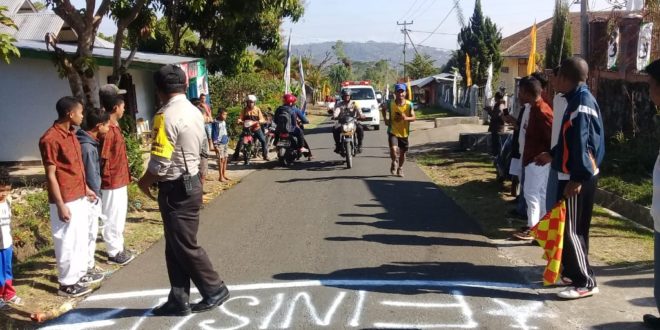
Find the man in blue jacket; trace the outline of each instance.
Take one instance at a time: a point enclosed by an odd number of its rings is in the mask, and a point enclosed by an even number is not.
[[[566,198],[566,221],[564,235],[562,283],[569,286],[557,295],[564,299],[575,299],[587,297],[599,292],[593,272],[588,260],[589,232],[599,169],[605,152],[602,116],[598,104],[586,85],[588,74],[588,65],[584,59],[576,56],[563,60],[555,84],[556,91],[563,94],[568,104],[562,120],[560,137],[557,144],[550,153],[543,153],[536,158],[537,164],[541,165],[552,161],[552,168],[559,172],[558,198]]]

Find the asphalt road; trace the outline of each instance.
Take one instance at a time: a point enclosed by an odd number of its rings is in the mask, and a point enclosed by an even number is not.
[[[159,242],[105,282],[102,287],[74,310],[48,325],[53,328],[72,329],[297,329],[438,328],[558,328],[558,315],[523,278],[520,267],[509,264],[479,231],[473,221],[433,184],[414,163],[406,163],[405,178],[391,177],[384,130],[366,132],[364,152],[356,158],[352,169],[346,169],[339,156],[332,153],[332,139],[328,125],[323,125],[307,134],[316,158],[312,162],[303,161],[288,169],[268,166],[248,176],[238,185],[212,202],[203,210],[198,239],[232,292],[232,299],[216,310],[181,318],[150,316],[150,309],[167,299],[168,283],[164,260],[164,241]]]

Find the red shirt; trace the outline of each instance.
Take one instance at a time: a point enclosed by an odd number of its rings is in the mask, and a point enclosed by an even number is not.
[[[52,165],[56,167],[55,173],[63,202],[70,202],[86,196],[86,187],[85,174],[81,151],[81,147],[75,134],[74,128],[72,126],[68,132],[58,125],[55,124],[45,132],[39,141],[39,147],[43,163],[45,167]],[[54,204],[56,200],[49,190],[49,202]]]
[[[120,128],[114,124],[110,124],[110,130],[103,138],[101,142],[102,146],[100,157],[102,161],[101,174],[101,189],[110,190],[120,188],[128,185],[130,181],[130,174],[125,141]]]
[[[543,152],[549,152],[550,150],[553,116],[553,109],[542,99],[540,99],[531,105],[528,123],[525,136],[525,145],[523,153],[523,165],[526,166],[532,162],[536,156]]]

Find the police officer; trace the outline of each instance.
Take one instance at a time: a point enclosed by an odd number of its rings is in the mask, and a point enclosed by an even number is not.
[[[167,302],[153,310],[153,314],[159,316],[183,316],[213,309],[229,299],[229,291],[214,269],[204,249],[198,245],[196,237],[199,223],[199,211],[202,204],[202,186],[199,174],[200,154],[206,139],[201,112],[187,100],[185,93],[187,86],[186,76],[182,69],[173,65],[165,65],[153,74],[158,96],[163,105],[154,118],[152,131],[153,137],[151,156],[147,171],[137,184],[146,195],[151,196],[149,188],[153,183],[158,182],[158,202],[163,221],[166,246],[165,252],[166,262],[171,288]],[[191,279],[199,291],[203,299],[195,304],[189,304],[190,284]]]
[[[365,117],[361,110],[355,101],[351,101],[351,89],[344,89],[341,91],[342,101],[337,103],[332,115],[332,119],[337,120],[333,128],[333,136],[335,143],[335,153],[339,153],[341,149],[339,140],[342,127],[339,123],[339,118],[345,115],[349,115],[358,120],[365,118]],[[357,121],[356,129],[358,144],[357,148],[359,154],[361,151],[364,135],[364,131],[362,125]]]

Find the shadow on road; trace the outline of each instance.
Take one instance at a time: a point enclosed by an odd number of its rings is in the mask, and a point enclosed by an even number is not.
[[[319,273],[283,273],[274,275],[273,279],[290,281],[297,280],[320,280],[325,286],[382,293],[410,295],[432,293],[448,293],[467,283],[475,285],[471,287],[465,287],[461,290],[464,295],[479,297],[502,298],[528,300],[554,300],[553,295],[546,296],[525,290],[521,291],[516,290],[527,286],[525,279],[516,271],[522,268],[534,268],[530,266],[502,266],[480,265],[464,262],[395,262],[375,267],[354,268],[337,270],[327,274]],[[364,283],[379,281],[420,281],[416,286],[396,285],[373,285],[359,284],[353,285],[341,284],[342,280],[349,282],[353,280],[360,280]],[[487,277],[477,279],[478,275]]]
[[[391,245],[432,246],[436,245],[449,246],[463,246],[486,247],[496,247],[494,245],[484,241],[480,241],[454,238],[440,237],[427,237],[415,235],[401,235],[379,234],[374,234],[372,235],[364,235],[361,237],[327,237],[326,240],[331,241],[344,242],[361,241],[372,242]]]

